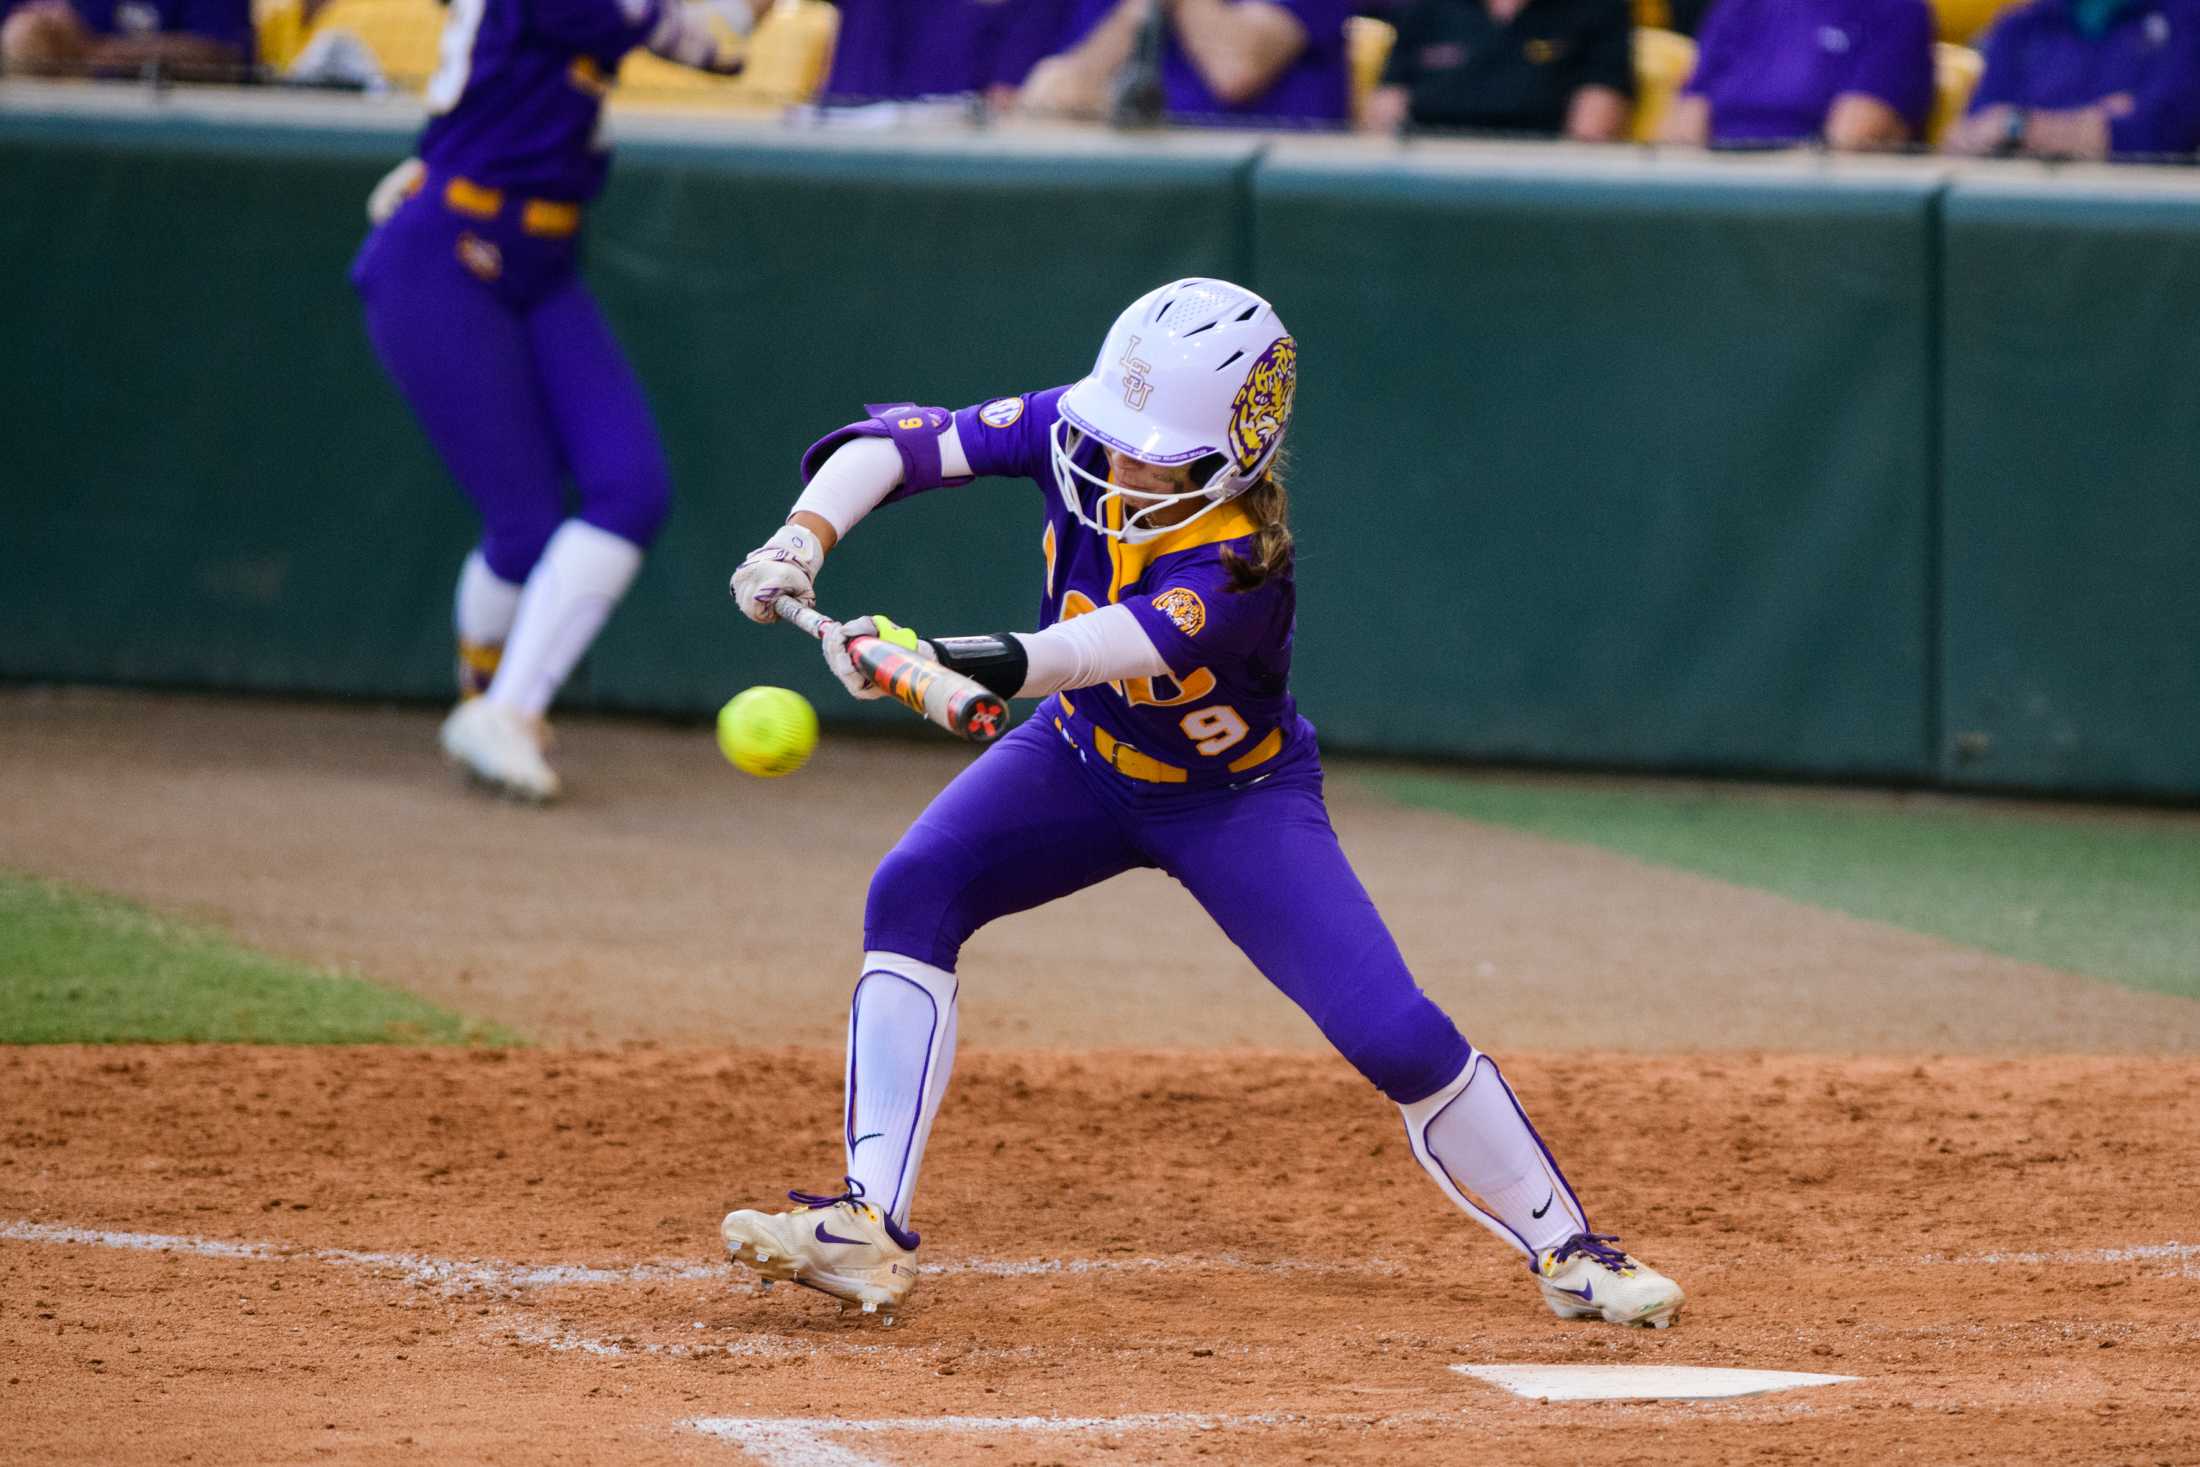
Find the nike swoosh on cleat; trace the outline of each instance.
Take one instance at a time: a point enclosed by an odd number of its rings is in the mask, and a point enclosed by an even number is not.
[[[1532,1211],[1531,1216],[1536,1219],[1541,1219],[1549,1210],[1555,1199],[1555,1190],[1547,1197],[1546,1202],[1541,1208]]]
[[[1578,1290],[1562,1288],[1555,1288],[1555,1292],[1578,1297],[1585,1301],[1593,1301],[1593,1285],[1585,1285]]]
[[[851,1239],[838,1236],[828,1232],[824,1223],[820,1222],[814,1230],[814,1235],[818,1241],[837,1244],[862,1246],[864,1240]]]
[[[858,1146],[871,1139],[878,1139],[883,1137],[885,1133],[879,1132],[873,1132],[856,1138],[851,1144],[851,1148]]]

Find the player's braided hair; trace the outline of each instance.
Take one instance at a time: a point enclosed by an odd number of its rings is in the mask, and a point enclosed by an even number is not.
[[[1260,480],[1238,499],[1259,527],[1252,539],[1252,553],[1247,557],[1227,548],[1220,553],[1234,591],[1248,591],[1290,571],[1293,559],[1293,536],[1288,524],[1287,493],[1281,476],[1282,462],[1280,454]]]

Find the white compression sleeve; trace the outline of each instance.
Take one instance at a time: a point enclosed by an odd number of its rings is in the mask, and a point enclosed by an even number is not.
[[[1459,1076],[1430,1097],[1401,1107],[1416,1158],[1448,1198],[1475,1220],[1534,1259],[1539,1252],[1589,1230],[1581,1206],[1491,1058],[1474,1050]]]
[[[957,979],[943,970],[897,953],[868,952],[851,1006],[844,1106],[847,1175],[862,1187],[862,1197],[906,1228],[925,1146],[952,1070],[957,1030]]]
[[[512,630],[523,587],[502,579],[491,570],[478,547],[468,555],[462,567],[455,595],[454,620],[456,635],[464,643],[501,647]]]
[[[518,600],[514,623],[500,666],[485,696],[530,716],[541,716],[633,581],[643,559],[643,550],[624,538],[575,518],[560,525],[530,575]]]
[[[832,524],[837,538],[842,538],[883,501],[904,480],[900,451],[889,438],[866,436],[851,439],[833,452],[815,473],[790,512],[809,512]],[[968,459],[953,421],[939,437],[943,477],[958,478],[970,474]]]
[[[1025,683],[1015,696],[1034,699],[1060,690],[1074,690],[1117,679],[1166,675],[1169,668],[1129,607],[1115,604],[1060,622],[1034,634],[1012,633],[1023,646],[1029,659]]]

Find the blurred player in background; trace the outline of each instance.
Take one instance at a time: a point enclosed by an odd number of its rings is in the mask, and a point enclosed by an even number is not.
[[[753,24],[747,0],[454,0],[426,95],[431,114],[417,153],[378,186],[368,212],[376,222],[351,269],[375,350],[483,521],[482,537],[460,572],[455,601],[461,701],[440,730],[443,751],[479,782],[516,798],[548,802],[561,785],[546,759],[543,714],[628,587],[670,504],[667,463],[641,387],[576,270],[583,206],[602,189],[609,157],[597,139],[604,99],[625,54],[638,47],[704,71],[737,72],[726,47]],[[567,516],[567,481],[577,490],[578,513]]]
[[[1007,695],[1047,700],[949,785],[885,859],[869,890],[862,971],[851,1008],[845,1100],[846,1190],[838,1195],[791,1194],[800,1211],[729,1213],[721,1228],[732,1255],[770,1280],[791,1279],[871,1309],[897,1307],[917,1278],[910,1210],[924,1147],[953,1064],[959,948],[982,925],[1142,867],[1168,871],[1358,1070],[1402,1108],[1414,1154],[1449,1200],[1520,1251],[1558,1315],[1664,1326],[1684,1303],[1680,1288],[1597,1234],[1493,1061],[1473,1048],[1418,986],[1339,846],[1325,808],[1316,736],[1287,689],[1295,613],[1292,548],[1277,460],[1295,397],[1297,346],[1265,299],[1223,280],[1186,279],[1144,295],[1114,322],[1091,374],[1075,384],[954,411],[897,404],[824,438],[805,455],[806,486],[785,526],[735,573],[732,589],[746,615],[765,622],[781,594],[810,602],[825,553],[876,505],[978,476],[1029,477],[1049,489],[1040,632],[923,641],[877,617],[828,632],[827,663],[857,697],[879,696],[846,653],[849,635],[884,634]]]

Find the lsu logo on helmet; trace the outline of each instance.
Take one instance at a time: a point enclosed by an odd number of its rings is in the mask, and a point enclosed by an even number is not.
[[[1250,472],[1288,425],[1295,393],[1297,354],[1295,339],[1286,335],[1273,343],[1255,362],[1233,400],[1228,432],[1231,449],[1241,472]]]
[[[1196,636],[1205,625],[1206,613],[1203,601],[1195,590],[1187,587],[1173,587],[1155,596],[1152,605],[1170,618],[1179,631],[1188,637]]]

